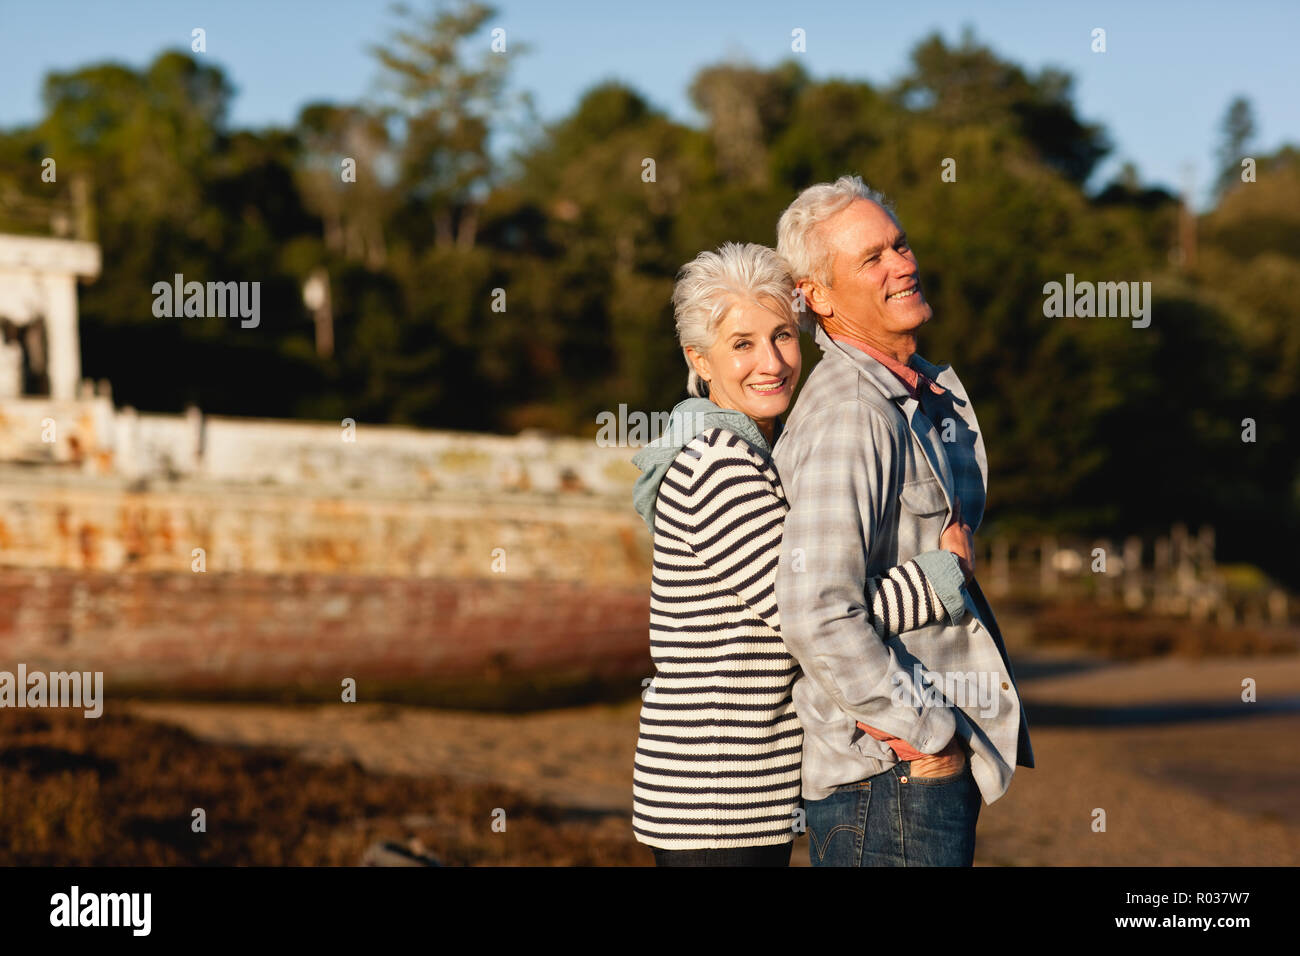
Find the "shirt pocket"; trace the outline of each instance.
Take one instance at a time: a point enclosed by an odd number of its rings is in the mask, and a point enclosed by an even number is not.
[[[947,513],[948,508],[947,501],[940,482],[937,478],[932,477],[905,483],[900,494],[900,502],[905,510],[919,517],[931,517]]]
[[[937,478],[931,477],[903,484],[899,499],[903,514],[898,533],[899,547],[898,557],[900,561],[913,557],[919,553],[939,548],[943,530],[946,526],[948,517],[948,504],[940,482]]]

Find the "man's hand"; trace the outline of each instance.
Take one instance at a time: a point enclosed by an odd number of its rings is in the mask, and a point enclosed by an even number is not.
[[[941,534],[941,547],[952,552],[957,556],[960,567],[967,585],[974,576],[974,566],[975,562],[974,551],[973,531],[969,525],[962,522],[960,510],[960,500],[955,500],[952,520]]]
[[[935,755],[912,760],[910,764],[910,774],[915,777],[929,778],[949,776],[960,772],[964,767],[967,759],[958,737],[954,736],[943,750]]]

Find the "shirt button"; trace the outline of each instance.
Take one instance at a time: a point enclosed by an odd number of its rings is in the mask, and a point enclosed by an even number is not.
[[[908,781],[908,777],[903,775],[900,779],[901,784],[902,783],[907,783]]]
[[[1006,682],[1002,682],[1001,686],[1003,690],[1008,690],[1010,689],[1010,685]]]

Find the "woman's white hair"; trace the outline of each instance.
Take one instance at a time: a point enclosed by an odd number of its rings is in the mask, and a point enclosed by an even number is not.
[[[811,278],[826,288],[831,288],[832,254],[818,226],[858,199],[870,200],[882,206],[897,221],[896,217],[882,193],[867,186],[859,176],[845,175],[831,183],[821,183],[805,188],[783,213],[778,223],[778,252],[789,264],[795,279]],[[800,317],[810,317],[810,310],[805,309]]]
[[[795,284],[789,265],[771,248],[759,244],[726,242],[715,252],[704,251],[680,269],[672,296],[677,335],[688,367],[687,391],[691,396],[708,397],[708,386],[698,375],[685,350],[689,346],[702,354],[715,343],[718,326],[737,302],[750,301],[763,305],[759,300],[772,298],[795,319],[794,296]]]

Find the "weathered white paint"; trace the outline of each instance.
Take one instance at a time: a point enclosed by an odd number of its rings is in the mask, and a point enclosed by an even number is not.
[[[0,235],[0,316],[21,325],[44,319],[49,352],[48,373],[52,400],[71,400],[76,398],[81,371],[78,327],[77,280],[97,278],[101,267],[100,249],[96,244],[84,241],[24,236]],[[0,397],[14,397],[21,389],[21,368],[15,378],[12,351],[7,349],[0,357]]]

